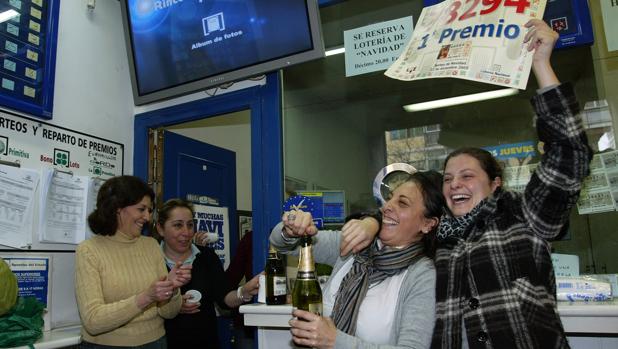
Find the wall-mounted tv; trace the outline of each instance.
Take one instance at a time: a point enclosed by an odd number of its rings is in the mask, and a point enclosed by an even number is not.
[[[322,57],[324,50],[317,0],[121,0],[123,21],[135,104],[140,105],[186,94],[230,82],[254,76],[295,64]]]

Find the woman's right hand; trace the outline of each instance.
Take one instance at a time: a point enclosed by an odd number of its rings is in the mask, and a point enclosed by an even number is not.
[[[179,313],[187,314],[191,314],[199,312],[200,310],[199,308],[201,304],[200,302],[187,302],[187,300],[191,298],[191,295],[183,294],[182,297],[182,305],[180,310]]]
[[[340,248],[340,255],[345,256],[351,252],[358,253],[370,245],[379,231],[379,222],[373,217],[366,217],[360,220],[356,219],[352,219],[345,224],[342,229],[342,236]]]
[[[304,235],[308,235],[311,236],[317,234],[317,229],[313,221],[312,215],[308,212],[304,212],[300,210],[293,210],[284,212],[282,219],[284,233],[289,237],[300,237]]]

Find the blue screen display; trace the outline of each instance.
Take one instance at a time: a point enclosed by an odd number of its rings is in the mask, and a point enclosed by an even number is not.
[[[313,49],[311,33],[306,0],[128,0],[128,5],[131,39],[139,94],[143,95],[241,68]]]
[[[320,228],[325,224],[333,224],[337,225],[345,223],[346,211],[345,192],[342,190],[328,190],[324,191],[299,191],[298,194],[307,197],[311,200],[312,206],[311,212],[317,227]]]

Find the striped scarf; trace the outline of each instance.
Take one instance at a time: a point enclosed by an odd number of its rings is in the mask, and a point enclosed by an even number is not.
[[[422,242],[415,243],[403,249],[398,249],[386,246],[379,250],[377,238],[370,248],[366,249],[355,256],[352,268],[343,279],[339,287],[332,313],[333,321],[338,329],[351,335],[355,335],[359,309],[370,286],[377,284],[384,280],[401,272],[424,256],[424,246]]]
[[[469,232],[468,228],[477,218],[482,218],[494,210],[497,204],[497,198],[493,195],[482,200],[469,212],[463,216],[455,217],[450,214],[443,215],[439,224],[436,236],[438,241],[442,242],[448,238],[452,237],[457,238],[466,239]]]

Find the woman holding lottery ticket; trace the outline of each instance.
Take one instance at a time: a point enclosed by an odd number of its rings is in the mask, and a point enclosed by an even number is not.
[[[579,107],[571,84],[560,84],[550,64],[550,56],[558,36],[543,20],[533,19],[525,24],[528,31],[524,40],[530,51],[534,51],[533,70],[540,88],[531,100],[537,116],[536,123],[539,140],[544,142],[545,154],[523,193],[510,192],[502,189],[502,170],[495,158],[487,151],[477,148],[461,148],[448,155],[444,167],[444,179],[442,189],[449,211],[441,217],[437,235],[438,244],[434,261],[437,273],[436,292],[436,320],[432,344],[432,348],[569,348],[568,342],[557,310],[555,281],[548,240],[556,237],[568,221],[570,210],[577,201],[584,177],[588,175],[592,155],[579,116]]]

